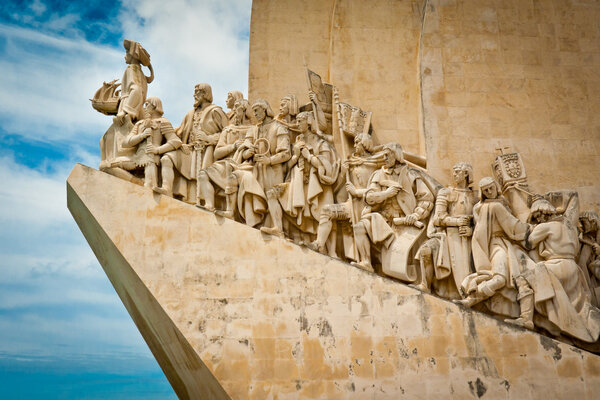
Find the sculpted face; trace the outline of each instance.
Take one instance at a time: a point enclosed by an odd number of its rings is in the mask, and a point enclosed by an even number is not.
[[[144,115],[145,119],[147,119],[151,118],[152,114],[152,113],[155,109],[155,108],[151,103],[147,102],[145,102],[143,106]]]
[[[200,88],[195,88],[194,95],[195,102],[194,106],[196,107],[200,105],[201,105],[205,98],[205,93],[204,89]]]
[[[390,168],[394,166],[396,162],[396,157],[394,153],[391,149],[386,149],[385,152],[386,162],[385,166],[388,168]]]
[[[243,120],[245,112],[246,111],[244,105],[240,102],[236,102],[233,106],[234,113],[236,122],[241,124]]]
[[[131,64],[134,60],[133,56],[127,52],[124,57],[125,61],[127,64]]]
[[[286,99],[282,99],[280,105],[280,110],[279,108],[280,114],[281,116],[285,116],[289,114],[289,101]]]
[[[481,188],[482,193],[484,194],[486,198],[493,199],[497,198],[498,197],[497,188],[495,184],[491,184]]]
[[[305,117],[301,117],[297,119],[298,127],[301,132],[305,132],[309,130],[308,121],[309,120]]]
[[[456,184],[462,183],[468,179],[468,173],[465,169],[459,168],[454,168],[453,171],[453,179]]]
[[[581,220],[582,222],[583,232],[586,233],[592,232],[595,231],[595,225],[593,222],[586,218],[582,218]]]
[[[354,141],[354,148],[356,153],[360,155],[365,153],[365,148],[362,140],[357,136]]]
[[[259,106],[257,106],[253,108],[253,111],[257,120],[259,123],[263,121],[265,119],[266,115],[266,111],[263,107]]]
[[[229,109],[233,109],[235,100],[232,95],[230,91],[227,96],[226,103],[226,105]]]

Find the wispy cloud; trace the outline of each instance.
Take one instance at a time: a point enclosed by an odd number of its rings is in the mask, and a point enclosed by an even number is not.
[[[107,126],[107,119],[92,109],[88,100],[103,82],[119,75],[119,71],[122,67],[122,53],[112,48],[89,43],[81,39],[67,39],[39,33],[29,29],[0,24],[0,39],[5,42],[4,51],[0,60],[0,89],[0,124],[5,131],[23,136],[29,139],[54,142],[61,146],[86,143],[102,134]]]

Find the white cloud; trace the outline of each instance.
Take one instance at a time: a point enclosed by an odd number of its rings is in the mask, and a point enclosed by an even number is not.
[[[37,16],[41,16],[46,10],[47,9],[46,5],[39,0],[34,0],[29,6],[28,8]]]
[[[3,128],[8,132],[21,135],[30,139],[56,142],[69,140],[81,143],[85,137],[95,136],[99,139],[110,123],[109,119],[93,110],[88,99],[92,97],[96,89],[101,86],[103,81],[120,77],[123,55],[118,51],[109,47],[91,44],[81,39],[68,39],[46,35],[29,29],[10,26],[0,24],[0,38],[6,42],[3,56],[0,60],[0,120]]]

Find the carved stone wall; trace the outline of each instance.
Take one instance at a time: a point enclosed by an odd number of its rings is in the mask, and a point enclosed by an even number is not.
[[[442,182],[448,182],[451,167],[457,160],[473,163],[477,180],[489,174],[496,147],[508,146],[524,156],[531,186],[537,192],[563,188],[578,189],[584,209],[590,207],[600,210],[600,75],[600,6],[599,0],[489,1],[437,0],[364,1],[354,0],[308,0],[304,2],[255,0],[253,4],[250,40],[249,98],[265,97],[274,104],[290,90],[307,101],[302,58],[327,81],[339,87],[341,99],[373,112],[374,136],[379,143],[398,141],[409,151],[427,154],[429,171]]]
[[[521,329],[422,292],[251,228],[82,165],[76,165],[67,182],[67,205],[131,316],[180,398],[287,399],[307,398],[346,399],[449,398],[522,399],[595,399],[600,389],[600,357],[533,332]]]

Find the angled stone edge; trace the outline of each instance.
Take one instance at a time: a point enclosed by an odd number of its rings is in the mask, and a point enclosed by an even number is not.
[[[126,308],[179,398],[186,399],[208,398],[213,399],[226,399],[230,398],[173,322],[112,241],[78,194],[81,187],[74,188],[67,180],[67,202],[68,208]],[[72,175],[87,168],[77,164]]]
[[[84,166],[76,165],[68,179],[68,206],[122,300],[180,398],[264,398],[273,397],[352,398],[358,397],[381,398],[477,398],[594,398],[600,390],[600,357],[537,333],[508,325],[490,316],[465,309],[392,280],[368,272],[253,229]]]

